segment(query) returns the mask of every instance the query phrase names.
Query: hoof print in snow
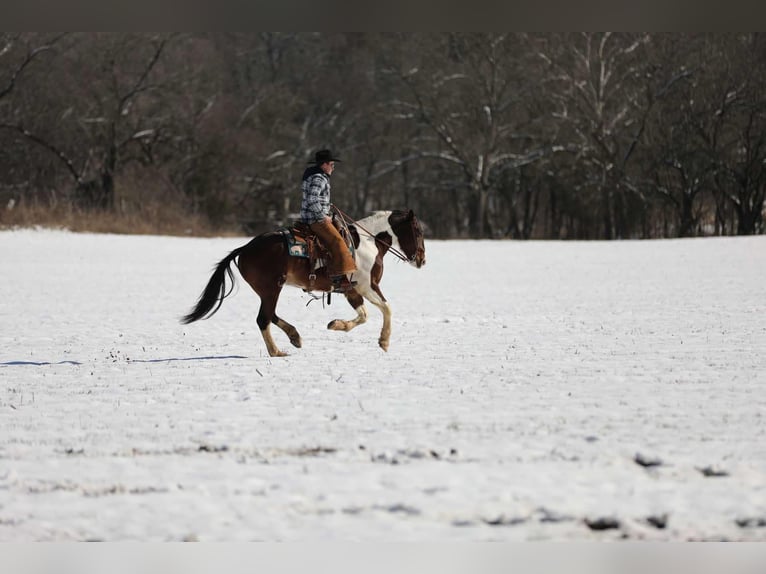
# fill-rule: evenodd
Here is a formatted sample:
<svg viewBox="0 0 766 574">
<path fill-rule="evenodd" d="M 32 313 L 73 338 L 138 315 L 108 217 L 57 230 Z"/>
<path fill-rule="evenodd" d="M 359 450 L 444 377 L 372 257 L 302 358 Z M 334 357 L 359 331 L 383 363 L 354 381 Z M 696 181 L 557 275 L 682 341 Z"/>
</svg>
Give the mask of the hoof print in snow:
<svg viewBox="0 0 766 574">
<path fill-rule="evenodd" d="M 708 477 L 726 477 L 730 474 L 725 470 L 717 467 L 711 466 L 705 466 L 707 467 L 697 468 L 697 469 L 703 476 Z"/>
<path fill-rule="evenodd" d="M 401 449 L 395 453 L 385 452 L 371 455 L 371 462 L 384 463 L 395 465 L 401 464 L 404 461 L 429 459 L 436 460 L 442 460 L 441 456 L 437 451 L 433 450 Z"/>
<path fill-rule="evenodd" d="M 659 515 L 652 515 L 646 518 L 646 522 L 653 527 L 657 529 L 664 529 L 667 527 L 668 519 L 668 514 L 663 514 Z"/>
<path fill-rule="evenodd" d="M 647 456 L 640 453 L 636 453 L 633 459 L 636 464 L 645 468 L 650 468 L 662 466 L 663 462 L 660 458 L 656 457 Z"/>
<path fill-rule="evenodd" d="M 370 457 L 372 462 L 377 463 L 382 463 L 386 464 L 397 465 L 401 463 L 394 455 L 387 453 L 381 453 L 379 454 L 373 455 Z"/>
<path fill-rule="evenodd" d="M 198 448 L 198 452 L 204 452 L 213 453 L 224 452 L 228 451 L 228 446 L 224 445 L 217 446 L 204 444 L 201 444 Z"/>
<path fill-rule="evenodd" d="M 541 523 L 558 523 L 572 521 L 576 519 L 572 516 L 557 513 L 548 509 L 544 507 L 540 507 L 534 512 L 538 517 L 538 521 Z"/>
<path fill-rule="evenodd" d="M 766 528 L 766 516 L 763 517 L 758 517 L 740 518 L 735 521 L 737 525 L 741 528 Z"/>
<path fill-rule="evenodd" d="M 337 452 L 337 449 L 333 447 L 328 447 L 319 446 L 315 447 L 311 447 L 299 448 L 294 450 L 290 452 L 293 456 L 300 457 L 317 457 L 326 454 L 333 454 Z"/>
<path fill-rule="evenodd" d="M 618 519 L 611 517 L 599 517 L 601 518 L 592 519 L 586 518 L 584 521 L 588 528 L 594 531 L 602 531 L 618 529 L 622 526 Z"/>
<path fill-rule="evenodd" d="M 505 515 L 501 515 L 495 518 L 491 519 L 482 518 L 482 521 L 486 524 L 490 526 L 514 526 L 525 523 L 528 519 L 525 517 L 506 517 Z"/>
<path fill-rule="evenodd" d="M 400 503 L 387 506 L 379 505 L 374 507 L 379 510 L 383 510 L 392 513 L 399 514 L 403 514 L 413 516 L 419 515 L 421 514 L 420 510 L 414 507 Z"/>
</svg>

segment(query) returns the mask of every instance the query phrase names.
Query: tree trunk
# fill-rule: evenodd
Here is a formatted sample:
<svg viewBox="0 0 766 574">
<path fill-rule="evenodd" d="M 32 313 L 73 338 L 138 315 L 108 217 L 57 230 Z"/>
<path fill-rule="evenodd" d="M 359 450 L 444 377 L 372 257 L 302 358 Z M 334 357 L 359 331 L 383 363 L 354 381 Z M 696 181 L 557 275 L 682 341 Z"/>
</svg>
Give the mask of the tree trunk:
<svg viewBox="0 0 766 574">
<path fill-rule="evenodd" d="M 100 204 L 97 207 L 104 210 L 110 210 L 114 208 L 114 196 L 115 186 L 114 177 L 117 161 L 117 150 L 114 138 L 108 149 L 107 156 L 101 174 L 101 190 L 102 196 Z"/>
<path fill-rule="evenodd" d="M 548 224 L 547 237 L 555 239 L 561 239 L 561 234 L 562 220 L 561 215 L 558 209 L 558 197 L 553 187 L 551 187 L 549 191 L 549 201 L 548 205 L 549 211 Z"/>
<path fill-rule="evenodd" d="M 678 237 L 689 237 L 693 236 L 694 220 L 692 206 L 694 197 L 687 193 L 683 193 L 682 196 L 679 227 Z"/>
<path fill-rule="evenodd" d="M 486 238 L 487 230 L 486 222 L 489 193 L 480 183 L 476 182 L 471 184 L 471 195 L 473 207 L 469 226 L 471 235 L 475 238 Z"/>
<path fill-rule="evenodd" d="M 602 189 L 602 210 L 603 238 L 609 240 L 613 239 L 613 225 L 611 213 L 611 194 L 606 184 Z"/>
<path fill-rule="evenodd" d="M 735 204 L 735 210 L 737 214 L 737 235 L 754 235 L 755 233 L 756 222 L 755 211 L 753 210 L 747 209 L 747 207 L 740 204 Z"/>
</svg>

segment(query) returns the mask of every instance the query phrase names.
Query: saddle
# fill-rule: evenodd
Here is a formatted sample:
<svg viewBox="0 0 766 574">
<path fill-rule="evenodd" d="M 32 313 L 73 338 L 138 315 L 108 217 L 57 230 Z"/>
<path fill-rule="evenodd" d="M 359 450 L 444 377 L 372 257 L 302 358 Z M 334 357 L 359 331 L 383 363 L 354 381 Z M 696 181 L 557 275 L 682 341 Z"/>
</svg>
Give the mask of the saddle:
<svg viewBox="0 0 766 574">
<path fill-rule="evenodd" d="M 329 250 L 324 246 L 316 235 L 312 233 L 308 225 L 302 222 L 296 221 L 291 228 L 284 228 L 281 230 L 285 238 L 287 245 L 289 256 L 309 259 L 309 269 L 315 270 L 326 265 L 327 260 L 331 257 Z"/>
<path fill-rule="evenodd" d="M 328 248 L 323 244 L 318 236 L 311 231 L 309 225 L 296 220 L 292 227 L 280 229 L 287 245 L 289 256 L 309 259 L 309 268 L 313 271 L 325 266 L 332 256 Z M 354 238 L 349 236 L 345 227 L 337 225 L 334 220 L 333 222 L 353 254 L 354 251 Z M 358 243 L 358 235 L 355 228 L 351 227 L 349 231 L 352 236 L 356 235 L 356 240 Z"/>
</svg>

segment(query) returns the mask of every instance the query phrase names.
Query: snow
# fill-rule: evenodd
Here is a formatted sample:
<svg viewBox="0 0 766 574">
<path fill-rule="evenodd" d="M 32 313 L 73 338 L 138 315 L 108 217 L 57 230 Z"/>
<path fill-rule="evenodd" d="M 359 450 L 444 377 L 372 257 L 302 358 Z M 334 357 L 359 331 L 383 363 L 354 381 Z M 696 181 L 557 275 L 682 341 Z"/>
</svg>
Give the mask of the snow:
<svg viewBox="0 0 766 574">
<path fill-rule="evenodd" d="M 766 298 L 766 237 L 622 242 L 528 242 L 426 241 L 427 265 L 419 270 L 388 256 L 382 288 L 394 311 L 390 352 L 376 346 L 382 321 L 378 310 L 368 304 L 369 322 L 348 333 L 326 331 L 329 320 L 356 316 L 339 295 L 326 308 L 298 289 L 285 288 L 277 311 L 301 332 L 304 348 L 294 350 L 278 328 L 271 331 L 288 358 L 269 358 L 255 323 L 259 300 L 243 281 L 214 318 L 185 326 L 177 321 L 195 302 L 216 263 L 248 238 L 181 238 L 79 234 L 48 230 L 0 231 L 0 541 L 134 540 L 149 541 L 508 540 L 766 540 Z M 591 530 L 606 518 L 619 528 Z M 653 527 L 647 519 L 666 520 L 666 528 Z"/>
</svg>

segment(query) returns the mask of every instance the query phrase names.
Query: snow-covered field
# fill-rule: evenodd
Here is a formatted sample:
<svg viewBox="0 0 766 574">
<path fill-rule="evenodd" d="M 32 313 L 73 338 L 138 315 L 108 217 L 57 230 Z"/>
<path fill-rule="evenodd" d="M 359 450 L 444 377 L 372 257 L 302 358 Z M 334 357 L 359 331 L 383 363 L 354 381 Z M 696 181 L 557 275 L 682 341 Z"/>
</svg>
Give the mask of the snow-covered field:
<svg viewBox="0 0 766 574">
<path fill-rule="evenodd" d="M 243 281 L 214 318 L 183 327 L 177 320 L 195 303 L 215 263 L 246 238 L 205 239 L 74 234 L 61 231 L 22 230 L 0 232 L 0 540 L 611 540 L 620 538 L 662 540 L 766 540 L 766 237 L 606 243 L 427 241 L 427 265 L 419 271 L 389 256 L 382 287 L 394 310 L 390 352 L 377 348 L 381 314 L 369 305 L 370 321 L 349 334 L 324 329 L 331 318 L 355 316 L 338 295 L 328 307 L 293 288 L 283 290 L 278 312 L 299 329 L 305 345 L 294 350 L 279 329 L 272 332 L 288 358 L 269 359 L 255 322 L 259 300 Z"/>
</svg>

